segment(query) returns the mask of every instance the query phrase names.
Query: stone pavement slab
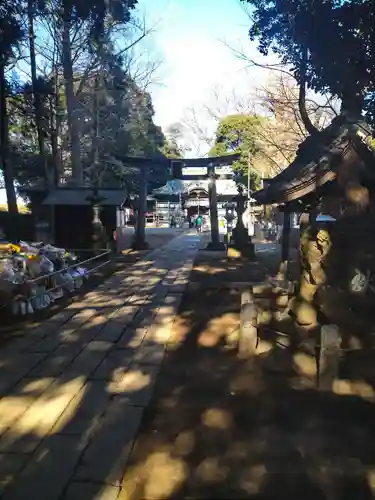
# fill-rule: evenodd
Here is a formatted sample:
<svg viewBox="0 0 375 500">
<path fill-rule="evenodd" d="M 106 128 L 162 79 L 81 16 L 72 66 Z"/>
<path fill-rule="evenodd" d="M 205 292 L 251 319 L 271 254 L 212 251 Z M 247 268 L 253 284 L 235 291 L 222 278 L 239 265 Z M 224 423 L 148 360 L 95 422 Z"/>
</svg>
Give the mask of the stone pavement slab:
<svg viewBox="0 0 375 500">
<path fill-rule="evenodd" d="M 44 500 L 94 499 L 111 500 L 118 497 L 128 458 L 142 418 L 144 408 L 150 400 L 174 320 L 182 296 L 181 291 L 187 285 L 195 254 L 200 244 L 200 238 L 191 232 L 174 239 L 165 246 L 152 252 L 129 268 L 118 272 L 81 300 L 77 300 L 55 316 L 27 333 L 27 337 L 16 339 L 0 353 L 0 497 L 9 500 L 40 498 Z M 177 285 L 180 292 L 174 294 Z"/>
<path fill-rule="evenodd" d="M 29 498 L 55 500 L 59 500 L 62 493 L 74 471 L 82 452 L 82 445 L 79 438 L 72 436 L 66 436 L 54 435 L 49 438 L 48 442 L 48 446 L 39 448 L 32 459 L 29 459 L 26 466 L 20 473 L 10 489 L 5 491 L 4 500 L 12 499 L 23 500 L 31 500 Z"/>
<path fill-rule="evenodd" d="M 64 497 L 64 500 L 117 500 L 120 492 L 120 488 L 107 485 L 102 485 L 98 486 L 98 484 L 87 482 L 74 482 L 69 485 L 67 492 Z"/>
<path fill-rule="evenodd" d="M 81 459 L 79 466 L 74 475 L 75 479 L 113 485 L 117 486 L 121 484 L 128 458 L 132 448 L 134 439 L 140 424 L 143 412 L 142 408 L 129 406 L 126 401 L 122 401 L 114 399 L 109 405 L 100 423 L 100 427 L 94 438 L 85 450 Z"/>
</svg>

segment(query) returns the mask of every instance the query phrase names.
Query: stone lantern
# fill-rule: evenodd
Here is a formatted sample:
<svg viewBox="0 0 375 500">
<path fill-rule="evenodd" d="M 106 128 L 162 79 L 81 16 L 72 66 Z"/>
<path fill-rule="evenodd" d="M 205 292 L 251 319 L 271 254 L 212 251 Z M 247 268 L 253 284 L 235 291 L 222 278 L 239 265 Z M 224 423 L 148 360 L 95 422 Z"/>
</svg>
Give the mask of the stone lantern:
<svg viewBox="0 0 375 500">
<path fill-rule="evenodd" d="M 254 246 L 244 225 L 243 220 L 243 215 L 245 211 L 245 203 L 247 198 L 243 194 L 243 190 L 242 186 L 238 186 L 238 195 L 233 199 L 236 203 L 237 221 L 236 227 L 233 230 L 233 245 L 239 252 L 240 250 L 241 255 L 250 258 L 254 258 L 255 256 Z"/>
<path fill-rule="evenodd" d="M 97 185 L 93 189 L 93 194 L 86 198 L 92 206 L 93 215 L 92 224 L 92 248 L 98 251 L 103 249 L 107 247 L 107 237 L 105 229 L 101 221 L 100 216 L 100 205 L 105 199 L 104 197 L 99 195 L 99 191 Z"/>
</svg>

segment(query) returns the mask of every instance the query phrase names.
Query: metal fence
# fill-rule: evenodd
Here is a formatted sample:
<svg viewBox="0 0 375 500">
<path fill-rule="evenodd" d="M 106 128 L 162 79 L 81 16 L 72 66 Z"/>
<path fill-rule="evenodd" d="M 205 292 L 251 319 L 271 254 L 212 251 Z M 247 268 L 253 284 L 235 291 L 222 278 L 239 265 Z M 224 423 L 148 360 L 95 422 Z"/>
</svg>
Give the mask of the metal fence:
<svg viewBox="0 0 375 500">
<path fill-rule="evenodd" d="M 45 281 L 50 279 L 55 276 L 65 272 L 69 272 L 69 270 L 73 270 L 79 267 L 83 267 L 91 264 L 95 262 L 95 263 L 100 259 L 107 258 L 104 262 L 100 262 L 99 264 L 95 265 L 87 270 L 88 274 L 93 272 L 110 263 L 111 259 L 109 258 L 112 253 L 112 250 L 104 250 L 103 252 L 97 255 L 82 261 L 78 261 L 77 263 L 73 264 L 62 269 L 45 275 L 40 276 L 31 280 L 27 280 L 28 285 L 36 284 L 40 284 L 40 281 Z M 46 292 L 50 291 L 49 288 Z M 78 252 L 77 250 L 73 252 Z"/>
<path fill-rule="evenodd" d="M 70 277 L 69 281 L 74 284 L 74 289 L 79 288 L 75 286 L 78 279 L 82 281 L 95 272 L 112 262 L 112 251 L 104 249 L 98 254 L 83 260 L 79 260 L 75 263 L 50 273 L 26 280 L 19 284 L 15 285 L 15 294 L 11 300 L 0 305 L 0 309 L 11 307 L 13 310 L 16 302 L 17 304 L 25 303 L 27 308 L 31 302 L 36 300 L 37 296 L 32 291 L 33 287 L 43 287 L 42 294 L 50 296 L 51 293 L 61 289 L 62 291 L 61 297 L 54 297 L 53 302 L 61 298 L 65 295 L 67 281 L 62 278 L 57 284 L 57 277 L 69 272 Z M 86 272 L 85 276 L 80 275 L 72 276 L 71 272 L 81 267 L 85 268 Z M 74 253 L 82 255 L 87 250 L 75 250 Z M 21 315 L 27 314 L 27 310 L 24 314 L 21 310 Z M 68 290 L 69 294 L 74 290 Z"/>
</svg>

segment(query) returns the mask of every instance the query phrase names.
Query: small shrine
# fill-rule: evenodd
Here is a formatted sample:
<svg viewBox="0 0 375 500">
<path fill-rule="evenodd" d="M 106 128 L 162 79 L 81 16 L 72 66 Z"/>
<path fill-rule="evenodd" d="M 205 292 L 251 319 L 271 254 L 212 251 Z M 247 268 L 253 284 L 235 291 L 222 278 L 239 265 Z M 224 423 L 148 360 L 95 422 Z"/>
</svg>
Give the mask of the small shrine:
<svg viewBox="0 0 375 500">
<path fill-rule="evenodd" d="M 287 264 L 289 257 L 289 239 L 292 213 L 300 213 L 300 244 L 298 289 L 290 311 L 301 334 L 307 336 L 323 324 L 334 324 L 344 331 L 349 327 L 357 328 L 366 319 L 375 324 L 371 305 L 375 297 L 375 239 L 373 229 L 375 225 L 375 158 L 371 128 L 362 118 L 342 114 L 334 119 L 327 128 L 307 138 L 299 147 L 296 158 L 292 164 L 269 182 L 268 186 L 253 195 L 259 205 L 278 204 L 284 215 L 282 259 Z"/>
<path fill-rule="evenodd" d="M 37 233 L 37 238 L 46 241 L 50 240 L 59 247 L 75 249 L 87 249 L 92 248 L 94 238 L 98 246 L 97 236 L 93 238 L 93 226 L 97 234 L 99 220 L 103 227 L 107 240 L 110 240 L 116 228 L 116 211 L 118 207 L 125 205 L 128 199 L 128 194 L 125 188 L 109 188 L 103 189 L 87 186 L 59 186 L 47 191 L 41 184 L 22 189 L 31 201 L 32 211 L 36 219 Z M 101 242 L 105 249 L 104 235 L 102 231 Z"/>
</svg>

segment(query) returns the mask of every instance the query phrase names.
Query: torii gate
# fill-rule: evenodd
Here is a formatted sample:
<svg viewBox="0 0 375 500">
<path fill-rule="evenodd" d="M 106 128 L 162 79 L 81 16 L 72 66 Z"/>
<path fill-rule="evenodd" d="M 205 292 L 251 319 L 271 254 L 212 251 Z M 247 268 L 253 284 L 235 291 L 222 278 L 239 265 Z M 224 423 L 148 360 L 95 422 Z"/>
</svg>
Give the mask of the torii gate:
<svg viewBox="0 0 375 500">
<path fill-rule="evenodd" d="M 229 174 L 224 174 L 218 175 L 215 171 L 215 167 L 230 165 L 235 161 L 239 159 L 240 154 L 233 154 L 219 157 L 197 158 L 191 159 L 171 160 L 171 171 L 172 177 L 185 180 L 204 180 L 209 179 L 209 187 L 208 191 L 209 199 L 211 226 L 211 241 L 208 245 L 207 248 L 211 250 L 223 250 L 224 246 L 219 237 L 217 202 L 216 179 L 233 179 L 233 173 Z M 206 174 L 196 175 L 183 174 L 183 168 L 190 168 L 188 167 L 203 168 L 207 169 Z"/>
<path fill-rule="evenodd" d="M 220 241 L 219 235 L 217 202 L 216 183 L 216 179 L 233 179 L 233 174 L 227 174 L 217 175 L 215 171 L 215 167 L 230 165 L 235 161 L 239 159 L 240 154 L 233 154 L 224 156 L 203 158 L 178 159 L 136 157 L 122 157 L 122 161 L 140 168 L 140 186 L 138 216 L 135 238 L 133 247 L 139 249 L 147 248 L 147 244 L 145 238 L 145 217 L 147 210 L 147 194 L 148 166 L 157 164 L 164 166 L 172 178 L 187 180 L 196 180 L 209 179 L 209 196 L 211 227 L 211 240 L 207 248 L 213 250 L 220 250 L 224 249 L 224 245 Z M 183 168 L 206 168 L 206 174 L 196 175 L 183 174 Z"/>
</svg>

